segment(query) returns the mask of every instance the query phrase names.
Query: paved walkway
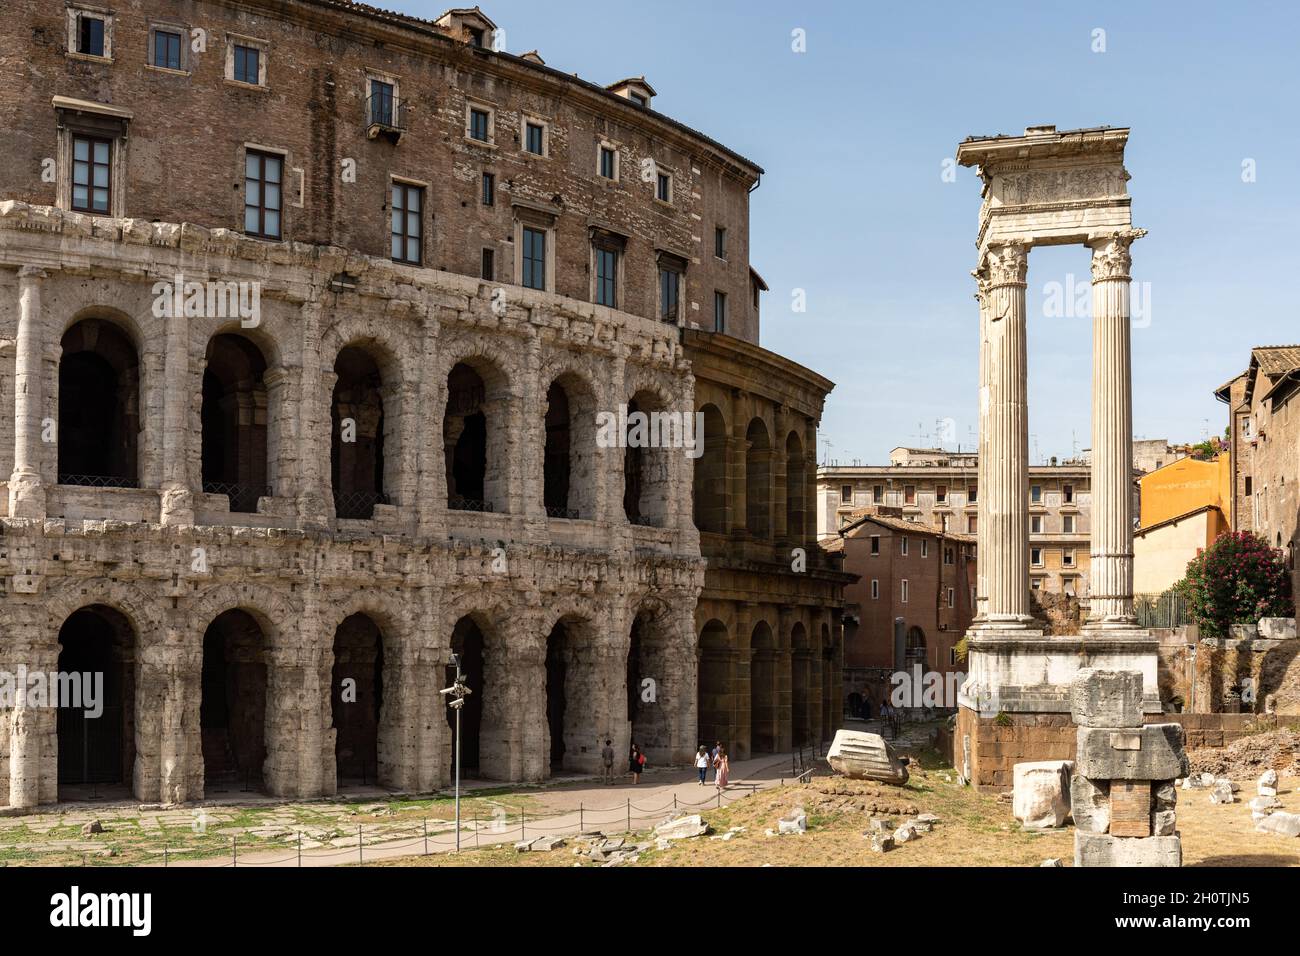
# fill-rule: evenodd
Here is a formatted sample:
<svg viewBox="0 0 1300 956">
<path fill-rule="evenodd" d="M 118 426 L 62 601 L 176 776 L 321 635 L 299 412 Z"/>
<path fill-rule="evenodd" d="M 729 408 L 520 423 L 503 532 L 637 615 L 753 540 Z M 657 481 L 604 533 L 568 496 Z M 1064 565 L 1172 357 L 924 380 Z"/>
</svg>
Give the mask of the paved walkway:
<svg viewBox="0 0 1300 956">
<path fill-rule="evenodd" d="M 536 820 L 501 814 L 497 819 L 473 821 L 462 818 L 461 848 L 513 843 L 539 836 L 571 835 L 596 830 L 611 834 L 651 828 L 677 809 L 695 812 L 722 805 L 793 778 L 793 754 L 764 755 L 733 764 L 729 788 L 720 794 L 711 782 L 702 787 L 694 770 L 665 770 L 648 772 L 636 786 L 625 775 L 609 786 L 591 777 L 556 783 L 541 790 L 529 789 L 519 791 L 546 808 Z M 410 831 L 396 838 L 392 835 L 372 843 L 364 843 L 364 830 L 350 841 L 352 846 L 298 850 L 291 842 L 276 850 L 263 849 L 237 856 L 236 866 L 326 866 L 375 861 L 456 849 L 455 823 L 429 820 L 426 837 L 423 822 L 417 822 Z M 230 858 L 169 861 L 171 866 L 233 866 Z M 502 786 L 498 782 L 466 781 L 463 790 Z M 807 750 L 803 754 L 810 765 L 826 770 L 825 758 L 813 760 Z"/>
</svg>

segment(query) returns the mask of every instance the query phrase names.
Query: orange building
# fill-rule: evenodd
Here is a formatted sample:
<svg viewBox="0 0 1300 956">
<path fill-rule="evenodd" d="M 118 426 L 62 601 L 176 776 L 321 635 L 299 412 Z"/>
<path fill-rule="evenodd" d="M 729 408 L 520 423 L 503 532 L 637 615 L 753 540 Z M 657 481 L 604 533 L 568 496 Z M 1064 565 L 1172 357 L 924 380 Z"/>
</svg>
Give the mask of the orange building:
<svg viewBox="0 0 1300 956">
<path fill-rule="evenodd" d="M 1229 527 L 1232 488 L 1230 456 L 1224 452 L 1211 461 L 1183 458 L 1139 478 L 1141 524 L 1134 537 L 1134 590 L 1136 594 L 1160 594 L 1184 577 L 1188 563 Z"/>
</svg>

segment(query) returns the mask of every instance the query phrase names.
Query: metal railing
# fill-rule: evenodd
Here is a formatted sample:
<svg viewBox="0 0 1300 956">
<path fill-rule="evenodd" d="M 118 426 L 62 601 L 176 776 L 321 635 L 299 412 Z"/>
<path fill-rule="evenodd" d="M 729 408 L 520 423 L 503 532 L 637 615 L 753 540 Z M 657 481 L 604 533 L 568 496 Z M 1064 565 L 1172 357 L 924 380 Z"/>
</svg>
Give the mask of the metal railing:
<svg viewBox="0 0 1300 956">
<path fill-rule="evenodd" d="M 1134 594 L 1134 612 L 1139 626 L 1143 628 L 1173 628 L 1192 623 L 1185 595 L 1171 589 L 1160 594 Z"/>
<path fill-rule="evenodd" d="M 547 506 L 546 511 L 547 517 L 575 520 L 580 518 L 580 513 L 577 509 L 573 509 L 560 507 L 551 507 Z"/>
<path fill-rule="evenodd" d="M 62 473 L 57 476 L 58 484 L 88 487 L 117 488 L 126 488 L 131 489 L 138 488 L 137 479 L 122 477 L 66 473 Z"/>
<path fill-rule="evenodd" d="M 229 510 L 233 512 L 256 513 L 258 498 L 270 495 L 270 489 L 265 486 L 248 485 L 235 483 L 208 481 L 203 481 L 202 486 L 204 493 L 226 495 L 229 500 Z"/>
<path fill-rule="evenodd" d="M 388 495 L 381 492 L 339 492 L 335 491 L 334 496 L 336 517 L 342 519 L 357 519 L 366 520 L 372 518 L 375 506 L 380 504 L 385 505 L 390 503 Z"/>
<path fill-rule="evenodd" d="M 407 102 L 388 93 L 373 93 L 367 98 L 366 111 L 368 129 L 374 133 L 380 130 L 402 132 L 407 129 Z"/>
<path fill-rule="evenodd" d="M 494 511 L 492 504 L 486 501 L 467 498 L 458 495 L 449 497 L 447 506 L 449 510 L 490 513 Z"/>
</svg>

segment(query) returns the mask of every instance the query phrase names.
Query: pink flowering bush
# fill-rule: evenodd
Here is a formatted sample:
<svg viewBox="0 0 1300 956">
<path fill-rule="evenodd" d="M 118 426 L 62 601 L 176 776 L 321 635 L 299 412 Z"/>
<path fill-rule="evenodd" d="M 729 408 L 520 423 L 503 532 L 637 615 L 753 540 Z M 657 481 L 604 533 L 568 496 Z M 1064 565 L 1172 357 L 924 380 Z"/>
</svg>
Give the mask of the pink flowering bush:
<svg viewBox="0 0 1300 956">
<path fill-rule="evenodd" d="M 1290 575 L 1280 551 L 1269 547 L 1266 541 L 1251 532 L 1225 532 L 1188 564 L 1186 576 L 1176 587 L 1186 598 L 1190 615 L 1199 625 L 1203 636 L 1225 637 L 1231 624 L 1254 623 L 1263 617 L 1290 616 L 1295 613 L 1290 591 Z"/>
</svg>

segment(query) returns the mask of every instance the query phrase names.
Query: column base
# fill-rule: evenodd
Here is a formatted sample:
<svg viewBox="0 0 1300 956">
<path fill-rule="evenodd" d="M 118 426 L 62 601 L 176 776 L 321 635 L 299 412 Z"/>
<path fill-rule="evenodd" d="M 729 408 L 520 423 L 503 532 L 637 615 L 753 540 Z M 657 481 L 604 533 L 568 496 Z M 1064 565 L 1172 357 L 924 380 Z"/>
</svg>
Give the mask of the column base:
<svg viewBox="0 0 1300 956">
<path fill-rule="evenodd" d="M 161 500 L 160 522 L 164 526 L 193 526 L 195 522 L 193 506 L 193 496 L 188 488 L 171 488 L 163 490 Z"/>
<path fill-rule="evenodd" d="M 8 483 L 9 499 L 9 516 L 13 518 L 23 518 L 43 521 L 46 516 L 46 501 L 45 490 L 38 474 L 30 472 L 16 472 L 11 475 Z"/>
</svg>

